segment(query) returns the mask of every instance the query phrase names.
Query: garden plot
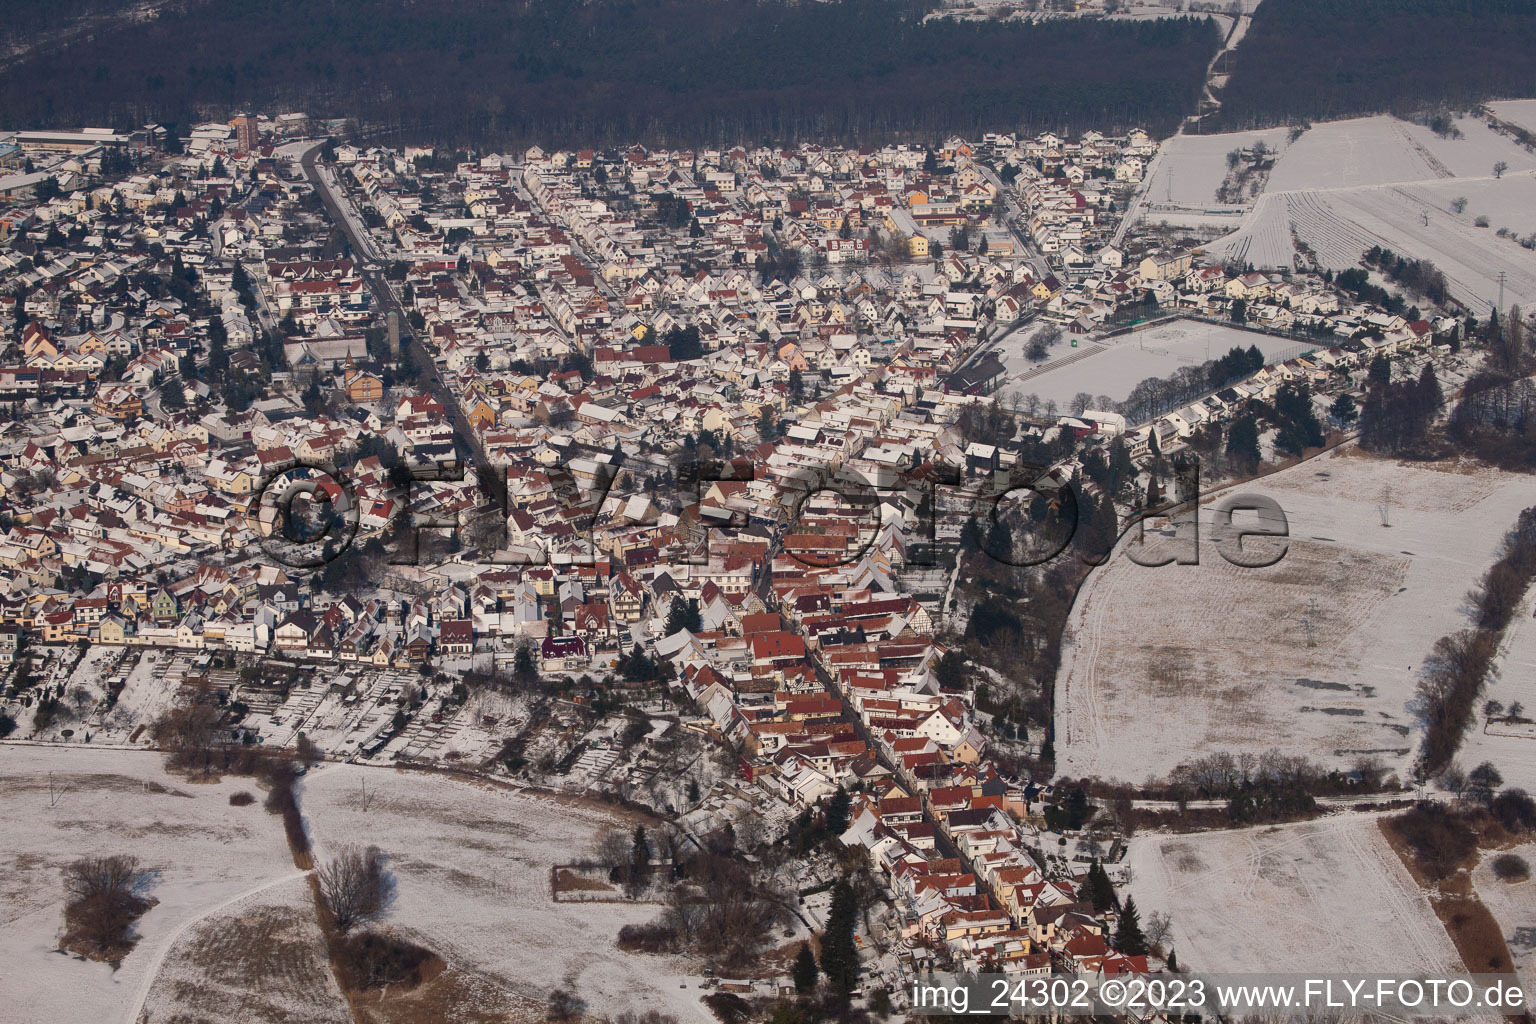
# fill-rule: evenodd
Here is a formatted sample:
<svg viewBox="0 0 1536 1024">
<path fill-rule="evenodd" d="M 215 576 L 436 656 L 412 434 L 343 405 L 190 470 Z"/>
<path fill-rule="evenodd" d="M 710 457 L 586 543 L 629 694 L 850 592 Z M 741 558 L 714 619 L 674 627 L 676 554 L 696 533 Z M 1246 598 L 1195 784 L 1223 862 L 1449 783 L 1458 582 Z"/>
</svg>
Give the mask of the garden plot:
<svg viewBox="0 0 1536 1024">
<path fill-rule="evenodd" d="M 5 965 L 3 1020 L 42 1024 L 134 1020 L 162 964 L 181 936 L 205 917 L 222 914 L 265 891 L 298 878 L 277 818 L 264 812 L 259 803 L 239 808 L 228 804 L 231 793 L 255 788 L 249 779 L 230 779 L 214 784 L 191 784 L 165 772 L 156 753 L 75 745 L 65 748 L 8 745 L 0 749 L 0 833 L 6 837 L 4 863 L 0 865 L 0 959 Z M 147 895 L 159 901 L 136 923 L 140 942 L 117 969 L 54 951 L 63 920 L 62 867 L 83 855 L 132 855 L 156 874 Z"/>
<path fill-rule="evenodd" d="M 1468 623 L 1463 597 L 1492 562 L 1501 538 L 1531 498 L 1528 478 L 1488 470 L 1396 463 L 1344 448 L 1236 489 L 1273 498 L 1288 516 L 1290 539 L 1287 556 L 1270 568 L 1238 568 L 1221 559 L 1210 539 L 1210 502 L 1203 508 L 1200 564 L 1147 568 L 1129 560 L 1127 539 L 1107 564 L 1091 573 L 1074 605 L 1057 685 L 1056 748 L 1061 774 L 1138 781 L 1209 753 L 1282 751 L 1341 768 L 1368 754 L 1403 773 L 1419 740 L 1419 728 L 1407 709 L 1423 659 L 1437 638 Z M 1150 533 L 1149 554 L 1164 540 Z"/>
<path fill-rule="evenodd" d="M 534 1007 L 569 974 L 595 1014 L 652 1009 L 676 1015 L 686 1024 L 711 1020 L 694 986 L 684 988 L 677 960 L 623 953 L 614 946 L 619 927 L 655 918 L 655 905 L 620 903 L 555 904 L 550 891 L 550 868 L 587 855 L 598 832 L 609 826 L 629 830 L 635 825 L 597 806 L 542 797 L 489 784 L 473 784 L 435 773 L 393 771 L 332 763 L 306 777 L 300 801 L 322 861 L 346 842 L 374 842 L 389 856 L 398 896 L 386 924 L 435 951 L 450 965 L 446 983 L 474 990 L 478 1007 Z M 365 811 L 362 785 L 366 778 L 369 799 Z"/>
<path fill-rule="evenodd" d="M 1042 402 L 1055 401 L 1060 411 L 1065 412 L 1077 392 L 1107 396 L 1115 402 L 1124 401 L 1136 385 L 1148 377 L 1167 377 L 1182 366 L 1195 365 L 1226 354 L 1230 348 L 1257 345 L 1271 363 L 1300 354 L 1312 348 L 1296 341 L 1201 321 L 1178 320 L 1100 343 L 1083 340 L 1077 350 L 1059 342 L 1052 351 L 1057 358 L 1037 365 L 1024 358 L 1025 340 L 1015 339 L 999 353 L 1009 373 L 1002 397 L 1006 403 L 1013 396 L 1037 395 Z"/>
<path fill-rule="evenodd" d="M 1477 896 L 1493 915 L 1501 928 L 1516 971 L 1527 988 L 1536 982 L 1536 878 L 1513 884 L 1499 880 L 1492 871 L 1492 862 L 1499 853 L 1508 852 L 1523 857 L 1529 864 L 1536 865 L 1536 843 L 1527 843 L 1505 851 L 1486 851 L 1472 876 Z"/>
<path fill-rule="evenodd" d="M 1139 837 L 1132 841 L 1129 856 L 1134 878 L 1130 888 L 1145 921 L 1154 910 L 1172 915 L 1171 940 L 1181 965 L 1202 972 L 1346 972 L 1441 975 L 1464 967 L 1428 900 L 1379 831 L 1374 815 L 1346 814 L 1310 822 L 1242 830 Z"/>
<path fill-rule="evenodd" d="M 1536 793 L 1536 725 L 1485 720 L 1479 713 L 1463 741 L 1458 760 L 1469 769 L 1487 760 L 1500 770 L 1506 784 Z M 1522 719 L 1536 719 L 1536 619 L 1532 615 L 1536 594 L 1530 594 L 1508 629 L 1497 665 L 1498 674 L 1487 686 L 1484 698 L 1497 700 L 1507 707 L 1517 703 L 1523 706 Z"/>
</svg>

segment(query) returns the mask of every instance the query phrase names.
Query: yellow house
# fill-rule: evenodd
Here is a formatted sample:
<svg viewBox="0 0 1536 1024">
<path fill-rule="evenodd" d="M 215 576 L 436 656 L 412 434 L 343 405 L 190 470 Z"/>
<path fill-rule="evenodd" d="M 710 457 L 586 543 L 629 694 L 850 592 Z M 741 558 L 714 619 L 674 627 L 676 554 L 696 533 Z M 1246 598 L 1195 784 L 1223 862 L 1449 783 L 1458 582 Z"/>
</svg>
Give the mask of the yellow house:
<svg viewBox="0 0 1536 1024">
<path fill-rule="evenodd" d="M 477 430 L 484 430 L 497 424 L 497 416 L 495 410 L 483 399 L 477 399 L 467 414 L 467 419 Z"/>
<path fill-rule="evenodd" d="M 910 255 L 915 258 L 927 258 L 930 254 L 929 240 L 921 234 L 914 234 L 907 239 L 907 247 Z"/>
<path fill-rule="evenodd" d="M 377 375 L 364 371 L 355 371 L 347 375 L 345 388 L 349 401 L 359 403 L 381 400 L 383 393 L 382 379 Z"/>
<path fill-rule="evenodd" d="M 100 622 L 98 629 L 99 642 L 106 645 L 125 645 L 125 634 L 124 621 L 120 616 L 109 615 Z"/>
<path fill-rule="evenodd" d="M 1055 282 L 1054 277 L 1048 277 L 1043 280 L 1037 281 L 1031 289 L 1031 295 L 1038 302 L 1046 302 L 1060 291 L 1059 284 L 1053 289 L 1048 282 Z"/>
</svg>

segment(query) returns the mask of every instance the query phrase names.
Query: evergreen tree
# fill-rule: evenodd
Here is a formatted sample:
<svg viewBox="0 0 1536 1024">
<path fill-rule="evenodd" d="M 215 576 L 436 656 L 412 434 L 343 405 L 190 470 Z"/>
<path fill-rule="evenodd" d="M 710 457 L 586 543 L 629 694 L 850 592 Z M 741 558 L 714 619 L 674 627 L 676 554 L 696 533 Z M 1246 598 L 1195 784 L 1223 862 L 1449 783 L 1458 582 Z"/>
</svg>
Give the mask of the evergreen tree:
<svg viewBox="0 0 1536 1024">
<path fill-rule="evenodd" d="M 687 628 L 688 612 L 687 605 L 680 596 L 674 598 L 670 605 L 664 628 L 664 636 L 671 636 Z"/>
<path fill-rule="evenodd" d="M 1176 951 L 1170 949 L 1167 960 L 1167 966 L 1169 971 L 1174 972 L 1178 972 L 1178 965 L 1176 955 Z"/>
<path fill-rule="evenodd" d="M 1372 387 L 1383 386 L 1390 383 L 1391 371 L 1390 363 L 1384 355 L 1378 353 L 1368 365 L 1367 382 Z"/>
<path fill-rule="evenodd" d="M 1118 494 L 1121 490 L 1135 475 L 1135 468 L 1130 456 L 1128 448 L 1123 438 L 1117 436 L 1110 441 L 1108 448 L 1109 458 L 1109 490 L 1111 494 Z"/>
<path fill-rule="evenodd" d="M 808 942 L 803 942 L 792 969 L 792 976 L 797 992 L 803 994 L 813 991 L 816 985 L 819 975 L 819 969 Z"/>
<path fill-rule="evenodd" d="M 839 786 L 837 790 L 829 799 L 825 810 L 827 828 L 830 834 L 835 836 L 840 835 L 848 829 L 851 800 L 849 795 L 843 787 Z"/>
<path fill-rule="evenodd" d="M 168 382 L 160 387 L 159 391 L 161 407 L 168 411 L 179 411 L 185 408 L 185 400 L 182 382 L 178 379 Z"/>
<path fill-rule="evenodd" d="M 537 678 L 538 673 L 532 657 L 530 644 L 524 643 L 518 646 L 514 655 L 513 670 L 514 677 L 521 682 L 528 682 Z"/>
<path fill-rule="evenodd" d="M 643 826 L 637 826 L 633 835 L 631 860 L 634 867 L 637 872 L 649 864 L 651 853 L 649 842 Z"/>
<path fill-rule="evenodd" d="M 1443 403 L 1443 393 L 1432 363 L 1426 362 L 1421 372 L 1417 387 L 1416 401 L 1417 411 L 1425 424 L 1431 422 Z"/>
<path fill-rule="evenodd" d="M 859 966 L 857 949 L 853 936 L 857 910 L 856 898 L 851 887 L 846 880 L 840 880 L 834 887 L 826 928 L 821 945 L 821 969 L 831 983 L 846 994 L 856 987 Z"/>
<path fill-rule="evenodd" d="M 1113 885 L 1100 861 L 1095 857 L 1089 870 L 1087 880 L 1088 897 L 1096 912 L 1103 913 L 1108 911 L 1117 905 Z"/>
<path fill-rule="evenodd" d="M 1246 472 L 1254 472 L 1261 458 L 1256 420 L 1250 415 L 1244 415 L 1235 420 L 1229 429 L 1226 447 L 1226 455 Z"/>
<path fill-rule="evenodd" d="M 1147 944 L 1139 923 L 1139 914 L 1133 897 L 1128 897 L 1122 909 L 1115 937 L 1115 945 L 1120 951 L 1128 956 L 1144 955 L 1148 952 Z"/>
</svg>

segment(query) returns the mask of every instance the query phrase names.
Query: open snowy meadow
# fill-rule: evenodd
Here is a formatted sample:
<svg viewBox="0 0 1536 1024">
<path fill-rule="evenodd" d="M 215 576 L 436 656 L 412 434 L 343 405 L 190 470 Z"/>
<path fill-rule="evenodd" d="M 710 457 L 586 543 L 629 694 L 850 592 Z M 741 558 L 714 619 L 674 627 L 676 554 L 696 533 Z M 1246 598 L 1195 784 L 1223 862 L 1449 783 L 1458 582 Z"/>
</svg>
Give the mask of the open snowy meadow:
<svg viewBox="0 0 1536 1024">
<path fill-rule="evenodd" d="M 1134 873 L 1131 889 L 1144 918 L 1157 910 L 1172 915 L 1171 943 L 1181 965 L 1201 972 L 1335 972 L 1425 973 L 1432 976 L 1465 969 L 1426 896 L 1383 837 L 1372 814 L 1342 814 L 1310 822 L 1180 835 L 1147 835 L 1132 839 L 1128 861 Z"/>
<path fill-rule="evenodd" d="M 473 1007 L 485 1015 L 530 1013 L 542 1020 L 546 994 L 569 978 L 595 1014 L 654 1009 L 677 1016 L 685 1024 L 710 1021 L 696 984 L 685 985 L 674 959 L 619 952 L 614 943 L 620 926 L 652 920 L 660 908 L 650 903 L 553 902 L 550 887 L 551 867 L 590 856 L 594 838 L 604 827 L 634 828 L 606 809 L 434 773 L 394 771 L 333 763 L 314 770 L 304 781 L 300 798 L 320 863 L 345 844 L 376 844 L 388 858 L 398 894 L 385 925 L 443 957 L 449 972 L 409 996 L 457 1013 Z"/>
<path fill-rule="evenodd" d="M 1149 170 L 1140 215 L 1147 224 L 1166 223 L 1224 233 L 1205 247 L 1214 258 L 1265 268 L 1291 268 L 1299 241 L 1313 251 L 1319 264 L 1337 270 L 1357 265 L 1362 251 L 1378 245 L 1412 257 L 1430 259 L 1445 272 L 1452 295 L 1481 312 L 1496 301 L 1500 271 L 1505 272 L 1505 302 L 1536 302 L 1536 254 L 1516 241 L 1536 230 L 1536 157 L 1511 136 L 1475 116 L 1454 119 L 1455 135 L 1441 136 L 1426 127 L 1386 115 L 1315 124 L 1291 142 L 1287 130 L 1176 137 L 1165 143 Z M 1217 203 L 1217 191 L 1227 176 L 1226 153 L 1261 142 L 1279 154 L 1256 202 Z M 1495 114 L 1513 123 L 1536 122 L 1536 100 L 1494 105 Z M 1460 214 L 1451 209 L 1456 199 L 1467 200 Z"/>
<path fill-rule="evenodd" d="M 1091 572 L 1073 608 L 1056 687 L 1056 751 L 1062 775 L 1139 782 L 1209 753 L 1282 751 L 1345 769 L 1361 756 L 1374 756 L 1399 773 L 1407 769 L 1421 732 L 1408 707 L 1423 660 L 1438 637 L 1468 624 L 1464 597 L 1492 562 L 1501 538 L 1532 499 L 1528 478 L 1483 468 L 1409 464 L 1367 456 L 1348 446 L 1230 491 L 1271 497 L 1288 519 L 1289 544 L 1286 556 L 1270 568 L 1233 567 L 1219 555 L 1209 533 L 1213 498 L 1202 504 L 1200 563 L 1149 568 L 1130 561 L 1128 536 L 1107 564 Z M 1148 530 L 1147 554 L 1171 542 Z"/>
<path fill-rule="evenodd" d="M 5 963 L 0 1022 L 20 1024 L 137 1023 L 145 1011 L 154 1022 L 250 1021 L 277 1024 L 345 1024 L 353 1019 L 327 961 L 307 874 L 295 868 L 279 818 L 262 809 L 263 791 L 248 777 L 197 784 L 164 771 L 160 754 L 115 747 L 0 745 L 0 827 L 7 839 L 0 876 L 0 961 Z M 569 981 L 597 1014 L 657 1008 L 691 1024 L 711 1019 L 672 959 L 624 953 L 614 946 L 619 927 L 655 918 L 659 907 L 650 903 L 554 903 L 550 889 L 551 868 L 589 855 L 596 833 L 609 826 L 629 831 L 635 822 L 600 807 L 427 773 L 331 764 L 314 768 L 300 785 L 300 802 L 319 864 L 345 845 L 376 845 L 386 854 L 396 887 L 395 904 L 381 925 L 429 948 L 448 964 L 444 974 L 380 1007 L 363 996 L 367 1019 L 542 1020 L 548 991 Z M 138 944 L 116 967 L 58 952 L 64 904 L 61 869 L 82 855 L 133 855 L 153 874 L 146 895 L 157 902 L 137 923 Z M 250 806 L 232 806 L 229 797 L 244 790 L 257 798 Z"/>
<path fill-rule="evenodd" d="M 1037 395 L 1042 403 L 1053 399 L 1064 413 L 1076 393 L 1107 396 L 1116 402 L 1125 400 L 1137 384 L 1149 377 L 1168 377 L 1182 366 L 1195 365 L 1225 355 L 1231 348 L 1257 346 L 1270 363 L 1291 358 L 1317 347 L 1296 341 L 1212 323 L 1183 319 L 1102 341 L 1079 340 L 1079 347 L 1074 349 L 1065 337 L 1051 348 L 1051 359 L 1033 364 L 1024 355 L 1028 339 L 1023 334 L 1012 337 L 999 354 L 1007 370 L 1008 379 L 999 396 L 1006 404 L 1015 396 Z"/>
<path fill-rule="evenodd" d="M 201 922 L 279 892 L 286 883 L 302 881 L 285 842 L 280 819 L 265 812 L 260 805 L 231 806 L 231 793 L 256 790 L 249 778 L 194 784 L 165 772 L 156 753 L 84 746 L 36 747 L 7 744 L 0 748 L 0 834 L 5 835 L 5 858 L 0 867 L 0 961 L 5 964 L 0 1020 L 28 1024 L 77 1024 L 81 1021 L 134 1023 L 173 947 Z M 57 951 L 65 902 L 60 873 L 66 864 L 85 855 L 132 855 L 155 874 L 146 895 L 158 902 L 136 923 L 140 941 L 117 968 Z"/>
<path fill-rule="evenodd" d="M 1500 771 L 1506 784 L 1536 793 L 1536 725 L 1520 722 L 1486 721 L 1480 713 L 1463 741 L 1459 758 L 1464 767 L 1470 769 L 1484 762 L 1493 763 Z M 1507 630 L 1496 666 L 1497 674 L 1487 685 L 1485 698 L 1500 701 L 1506 708 L 1519 703 L 1523 708 L 1522 719 L 1536 719 L 1536 616 L 1536 591 L 1529 594 Z"/>
</svg>

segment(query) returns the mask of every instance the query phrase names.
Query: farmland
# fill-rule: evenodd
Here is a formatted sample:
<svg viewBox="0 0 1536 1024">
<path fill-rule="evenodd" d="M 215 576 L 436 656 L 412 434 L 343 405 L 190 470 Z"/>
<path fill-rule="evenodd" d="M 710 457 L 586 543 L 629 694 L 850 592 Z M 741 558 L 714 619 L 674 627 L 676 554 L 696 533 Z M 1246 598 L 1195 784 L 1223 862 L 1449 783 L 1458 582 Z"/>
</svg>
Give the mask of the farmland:
<svg viewBox="0 0 1536 1024">
<path fill-rule="evenodd" d="M 1000 353 L 1009 375 L 1002 397 L 1037 395 L 1042 402 L 1054 401 L 1064 411 L 1076 393 L 1084 392 L 1122 402 L 1138 383 L 1150 376 L 1166 377 L 1182 366 L 1198 364 L 1225 354 L 1230 348 L 1257 345 L 1270 362 L 1293 357 L 1311 348 L 1292 339 L 1275 337 L 1216 324 L 1186 320 L 1179 320 L 1103 341 L 1081 340 L 1076 350 L 1065 339 L 1053 346 L 1050 361 L 1038 364 L 1029 362 L 1024 354 L 1027 338 L 1016 334 Z"/>
<path fill-rule="evenodd" d="M 0 747 L 0 825 L 8 837 L 8 858 L 0 870 L 0 953 L 7 966 L 7 1002 L 0 1020 L 45 1024 L 138 1019 L 141 1007 L 156 1021 L 344 1022 L 352 1020 L 325 958 L 308 882 L 294 867 L 278 819 L 254 805 L 231 806 L 230 794 L 257 788 L 246 778 L 196 784 L 165 772 L 156 753 L 77 745 Z M 443 1019 L 481 1020 L 535 1012 L 542 1019 L 544 997 L 568 975 L 596 1012 L 656 1008 L 690 1022 L 707 1020 L 697 995 L 663 959 L 622 953 L 613 946 L 619 926 L 655 917 L 651 903 L 555 904 L 550 893 L 550 868 L 585 856 L 603 826 L 634 827 L 605 809 L 429 774 L 330 764 L 313 770 L 302 785 L 301 804 L 320 859 L 349 843 L 377 843 L 388 857 L 399 895 L 383 926 L 422 943 L 446 960 L 447 972 L 383 1007 L 365 997 L 364 1017 L 384 1022 L 413 1007 Z M 116 968 L 57 952 L 63 905 L 60 869 L 85 854 L 136 856 L 153 873 L 147 895 L 158 901 L 138 922 L 139 944 Z"/>
<path fill-rule="evenodd" d="M 1073 609 L 1057 686 L 1055 735 L 1061 773 L 1136 782 L 1212 752 L 1255 753 L 1276 749 L 1340 768 L 1371 755 L 1400 773 L 1407 768 L 1420 731 L 1408 708 L 1418 670 L 1435 639 L 1467 623 L 1463 596 L 1493 560 L 1500 539 L 1529 500 L 1528 480 L 1488 469 L 1400 464 L 1344 448 L 1243 486 L 1242 491 L 1273 497 L 1288 516 L 1290 539 L 1287 556 L 1269 568 L 1245 569 L 1226 564 L 1209 542 L 1210 503 L 1202 509 L 1202 528 L 1207 531 L 1200 564 L 1147 568 L 1131 562 L 1125 541 L 1108 564 L 1091 572 Z"/>
<path fill-rule="evenodd" d="M 1536 229 L 1536 156 L 1480 118 L 1455 118 L 1453 134 L 1442 136 L 1425 127 L 1385 115 L 1315 124 L 1292 141 L 1284 130 L 1172 138 L 1153 161 L 1144 193 L 1143 220 L 1220 235 L 1206 247 L 1212 256 L 1232 263 L 1282 269 L 1293 267 L 1298 241 L 1312 251 L 1319 266 L 1337 270 L 1355 266 L 1366 249 L 1377 246 L 1433 262 L 1445 272 L 1452 295 L 1481 314 L 1487 310 L 1498 293 L 1499 272 L 1505 272 L 1506 301 L 1536 301 L 1536 254 L 1516 242 Z M 1227 174 L 1226 153 L 1260 142 L 1279 154 L 1256 201 L 1249 206 L 1216 203 L 1217 190 Z M 1511 103 L 1505 114 L 1513 123 L 1527 108 Z M 1466 198 L 1465 210 L 1454 212 L 1453 202 Z M 1493 169 L 1500 162 L 1508 168 L 1496 177 Z"/>
<path fill-rule="evenodd" d="M 399 892 L 388 924 L 443 957 L 450 970 L 414 995 L 455 1007 L 511 1014 L 541 1004 L 548 991 L 569 976 L 595 1013 L 653 1009 L 676 1015 L 684 1024 L 709 1020 L 696 988 L 679 988 L 683 980 L 660 958 L 622 953 L 613 946 L 619 927 L 655 918 L 657 907 L 644 903 L 554 903 L 550 891 L 550 868 L 586 856 L 598 831 L 616 823 L 608 811 L 484 784 L 470 784 L 440 774 L 387 772 L 350 765 L 328 765 L 307 777 L 301 799 L 321 860 L 345 843 L 374 842 L 386 853 Z"/>
<path fill-rule="evenodd" d="M 1512 172 L 1536 169 L 1536 155 L 1528 153 L 1509 136 L 1497 133 L 1475 118 L 1459 118 L 1453 123 L 1461 138 L 1445 138 L 1422 126 L 1384 115 L 1316 124 L 1300 136 L 1279 158 L 1269 178 L 1268 191 L 1348 188 L 1444 178 L 1488 176 L 1495 162 L 1504 160 Z"/>
<path fill-rule="evenodd" d="M 1536 228 L 1532 212 L 1536 198 L 1536 176 L 1522 172 L 1495 179 L 1489 177 L 1429 183 L 1265 193 L 1238 231 L 1207 246 L 1215 257 L 1262 267 L 1291 267 L 1295 236 L 1313 250 L 1320 266 L 1338 270 L 1357 265 L 1363 252 L 1376 245 L 1413 258 L 1429 259 L 1445 273 L 1450 294 L 1483 316 L 1499 294 L 1499 275 L 1503 271 L 1506 302 L 1530 303 L 1536 296 L 1536 253 L 1497 233 L 1500 226 L 1522 235 Z M 1455 214 L 1450 204 L 1459 197 L 1467 197 L 1467 210 Z M 1487 226 L 1478 226 L 1477 218 L 1487 217 Z"/>
<path fill-rule="evenodd" d="M 164 771 L 158 754 L 75 746 L 71 749 L 9 746 L 0 751 L 0 826 L 7 838 L 7 858 L 0 871 L 0 956 L 6 964 L 4 1019 L 39 1024 L 70 1024 L 82 1020 L 133 1020 L 162 963 L 181 934 L 209 914 L 222 914 L 298 878 L 278 820 L 259 805 L 231 807 L 229 795 L 251 787 L 246 779 L 192 785 Z M 55 952 L 64 901 L 59 872 L 66 863 L 84 855 L 133 855 L 155 874 L 147 895 L 159 902 L 138 921 L 139 943 L 117 968 Z"/>
<path fill-rule="evenodd" d="M 1439 974 L 1463 967 L 1426 897 L 1385 840 L 1371 815 L 1347 814 L 1312 822 L 1231 831 L 1141 837 L 1132 841 L 1128 860 L 1135 874 L 1131 890 L 1144 916 L 1158 910 L 1172 915 L 1172 943 L 1181 964 L 1208 971 L 1382 972 Z"/>
<path fill-rule="evenodd" d="M 1516 970 L 1527 987 L 1536 981 L 1536 879 L 1513 882 L 1502 881 L 1493 874 L 1492 864 L 1499 851 L 1485 853 L 1472 875 L 1477 896 L 1493 915 L 1503 934 Z M 1536 863 L 1536 843 L 1526 843 L 1508 851 L 1524 858 L 1529 863 Z"/>
<path fill-rule="evenodd" d="M 1507 783 L 1536 793 L 1536 725 L 1495 721 L 1487 722 L 1479 715 L 1463 741 L 1460 760 L 1468 769 L 1487 760 L 1497 766 Z M 1528 594 L 1525 602 L 1508 628 L 1498 663 L 1498 675 L 1488 685 L 1486 696 L 1508 706 L 1518 703 L 1524 706 L 1524 719 L 1536 718 L 1536 619 L 1532 615 L 1536 594 Z"/>
</svg>

